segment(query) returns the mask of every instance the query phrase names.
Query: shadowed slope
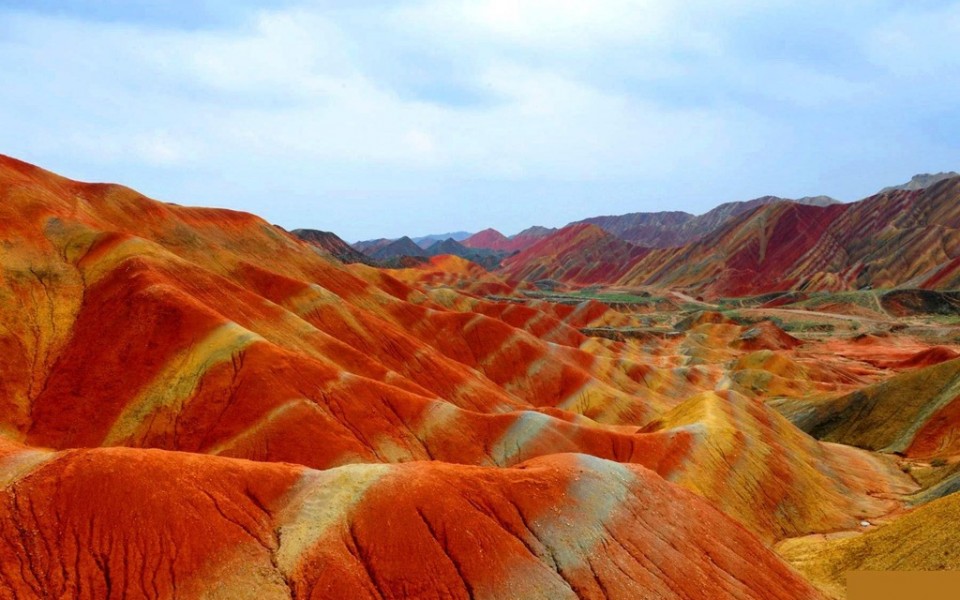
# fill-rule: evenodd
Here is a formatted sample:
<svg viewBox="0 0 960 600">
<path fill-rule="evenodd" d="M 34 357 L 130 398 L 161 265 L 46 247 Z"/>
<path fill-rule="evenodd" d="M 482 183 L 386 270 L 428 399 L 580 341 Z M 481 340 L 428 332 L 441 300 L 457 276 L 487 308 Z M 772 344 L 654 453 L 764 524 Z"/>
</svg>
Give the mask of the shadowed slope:
<svg viewBox="0 0 960 600">
<path fill-rule="evenodd" d="M 806 532 L 855 528 L 860 519 L 886 514 L 901 506 L 893 497 L 917 489 L 912 481 L 900 472 L 893 461 L 841 446 L 821 444 L 796 429 L 784 418 L 760 402 L 727 391 L 721 394 L 707 393 L 692 398 L 645 429 L 688 431 L 693 439 L 680 467 L 668 474 L 668 478 L 711 500 L 768 541 L 800 535 Z"/>
<path fill-rule="evenodd" d="M 828 539 L 818 536 L 785 541 L 777 547 L 778 552 L 830 596 L 836 598 L 845 598 L 845 574 L 850 571 L 928 571 L 960 569 L 960 531 L 954 526 L 960 519 L 960 495 L 955 494 L 919 507 L 896 521 L 873 528 L 864 533 Z"/>
<path fill-rule="evenodd" d="M 817 400 L 784 400 L 776 403 L 778 409 L 786 415 L 798 426 L 817 438 L 887 452 L 898 452 L 913 457 L 926 458 L 957 455 L 960 451 L 960 360 L 951 360 L 939 364 L 906 372 L 880 383 L 840 397 Z"/>
<path fill-rule="evenodd" d="M 374 250 L 368 251 L 371 258 L 378 260 L 384 260 L 402 257 L 426 257 L 426 251 L 419 246 L 408 237 L 405 236 Z"/>
<path fill-rule="evenodd" d="M 361 263 L 373 266 L 377 263 L 365 254 L 355 249 L 335 234 L 331 232 L 309 229 L 298 229 L 291 232 L 302 240 L 326 252 L 338 260 L 345 263 Z"/>
</svg>

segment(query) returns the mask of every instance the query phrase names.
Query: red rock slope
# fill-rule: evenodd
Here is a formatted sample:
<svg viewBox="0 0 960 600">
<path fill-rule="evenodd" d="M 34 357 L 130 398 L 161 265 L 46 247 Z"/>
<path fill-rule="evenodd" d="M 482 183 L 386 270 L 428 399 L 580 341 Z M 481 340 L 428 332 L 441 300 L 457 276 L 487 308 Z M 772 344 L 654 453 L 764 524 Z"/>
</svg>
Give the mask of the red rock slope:
<svg viewBox="0 0 960 600">
<path fill-rule="evenodd" d="M 462 243 L 465 246 L 471 248 L 478 248 L 497 250 L 506 250 L 509 243 L 509 238 L 493 228 L 489 228 L 476 233 L 465 239 Z"/>
<path fill-rule="evenodd" d="M 620 238 L 641 246 L 655 248 L 679 247 L 699 239 L 716 229 L 735 216 L 752 211 L 759 206 L 782 202 L 794 202 L 801 204 L 824 206 L 836 203 L 833 199 L 823 196 L 803 198 L 798 200 L 793 200 L 772 196 L 764 196 L 749 201 L 731 202 L 722 204 L 703 214 L 695 216 L 685 212 L 671 211 L 648 213 L 631 213 L 622 215 L 593 217 L 576 222 L 571 225 L 587 223 L 596 225 Z"/>
<path fill-rule="evenodd" d="M 960 283 L 960 177 L 944 179 L 923 190 L 892 190 L 851 204 L 811 204 L 788 202 L 758 202 L 754 209 L 734 215 L 680 247 L 643 250 L 585 223 L 570 225 L 503 262 L 503 275 L 512 281 L 552 279 L 574 284 L 615 283 L 625 286 L 653 286 L 683 290 L 712 297 L 750 295 L 789 290 L 813 291 L 905 287 L 954 290 Z"/>
<path fill-rule="evenodd" d="M 814 589 L 743 528 L 695 496 L 669 484 L 647 470 L 579 455 L 560 455 L 531 461 L 507 470 L 425 463 L 350 466 L 326 471 L 178 453 L 121 449 L 83 450 L 56 454 L 26 450 L 7 444 L 0 447 L 0 464 L 18 469 L 0 494 L 0 598 L 226 597 L 233 598 L 718 598 L 818 598 Z"/>
<path fill-rule="evenodd" d="M 363 596 L 559 596 L 806 597 L 814 593 L 763 546 L 785 537 L 847 528 L 857 518 L 888 514 L 911 483 L 888 459 L 815 441 L 764 407 L 759 396 L 709 395 L 739 362 L 748 373 L 775 373 L 778 393 L 810 389 L 790 382 L 817 374 L 768 349 L 763 356 L 736 341 L 746 332 L 730 323 L 704 323 L 658 349 L 585 337 L 579 329 L 624 318 L 595 302 L 572 307 L 492 301 L 454 279 L 340 264 L 251 214 L 161 204 L 120 186 L 78 183 L 4 156 L 0 161 L 0 597 L 172 597 L 289 597 Z M 462 262 L 438 261 L 431 268 L 470 271 Z M 729 477 L 729 457 L 737 457 L 739 477 Z M 742 384 L 759 395 L 759 376 Z"/>
<path fill-rule="evenodd" d="M 502 276 L 513 281 L 535 281 L 545 279 L 553 279 L 576 284 L 589 284 L 616 280 L 625 274 L 629 266 L 649 251 L 629 243 L 591 224 L 581 224 L 568 226 L 549 236 L 538 241 L 518 254 L 503 260 Z"/>
<path fill-rule="evenodd" d="M 494 229 L 486 229 L 475 234 L 466 239 L 462 243 L 469 248 L 486 249 L 509 252 L 513 252 L 523 250 L 540 240 L 554 233 L 556 229 L 534 226 L 524 230 L 513 236 L 508 237 Z"/>
<path fill-rule="evenodd" d="M 683 288 L 712 295 L 743 295 L 790 289 L 817 290 L 843 290 L 863 287 L 886 288 L 901 286 L 947 289 L 960 285 L 960 212 L 957 208 L 960 195 L 960 178 L 947 179 L 921 191 L 889 191 L 855 203 L 820 206 L 780 203 L 764 206 L 740 218 L 736 218 L 702 240 L 679 249 L 654 251 L 637 262 L 620 281 L 626 284 L 646 284 Z"/>
</svg>

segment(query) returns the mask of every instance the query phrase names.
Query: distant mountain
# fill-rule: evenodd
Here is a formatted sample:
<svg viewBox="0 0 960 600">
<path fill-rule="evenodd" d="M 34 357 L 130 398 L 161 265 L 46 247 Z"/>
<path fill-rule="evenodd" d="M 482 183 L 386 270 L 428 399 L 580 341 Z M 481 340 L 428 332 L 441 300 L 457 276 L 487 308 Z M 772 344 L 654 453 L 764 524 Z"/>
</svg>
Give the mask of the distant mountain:
<svg viewBox="0 0 960 600">
<path fill-rule="evenodd" d="M 509 243 L 505 249 L 509 251 L 513 251 L 524 250 L 538 241 L 558 231 L 558 228 L 550 228 L 539 226 L 532 226 L 509 238 Z"/>
<path fill-rule="evenodd" d="M 412 239 L 416 244 L 425 249 L 429 247 L 436 242 L 451 239 L 458 242 L 465 240 L 472 235 L 470 232 L 462 231 L 457 231 L 440 234 L 431 234 L 419 237 L 413 237 Z"/>
<path fill-rule="evenodd" d="M 914 175 L 909 182 L 899 185 L 886 187 L 879 193 L 901 190 L 908 191 L 925 189 L 930 186 L 938 182 L 949 178 L 960 177 L 960 173 L 951 172 L 942 172 L 934 174 L 927 173 Z"/>
<path fill-rule="evenodd" d="M 641 246 L 655 248 L 678 247 L 701 238 L 721 225 L 732 217 L 752 210 L 759 206 L 779 202 L 795 202 L 800 204 L 822 206 L 838 203 L 828 196 L 805 197 L 794 201 L 774 196 L 765 196 L 756 199 L 722 204 L 704 214 L 696 216 L 685 212 L 677 211 L 646 213 L 648 212 L 631 213 L 623 215 L 594 217 L 571 223 L 571 225 L 586 223 L 597 225 L 606 231 L 626 240 Z"/>
<path fill-rule="evenodd" d="M 750 212 L 761 206 L 779 203 L 791 203 L 812 206 L 827 206 L 840 203 L 831 197 L 821 195 L 796 199 L 791 199 L 774 196 L 764 196 L 750 200 L 725 203 L 701 215 L 695 217 L 682 227 L 681 237 L 685 238 L 684 244 L 701 238 L 715 230 L 733 217 Z"/>
<path fill-rule="evenodd" d="M 381 238 L 369 240 L 359 241 L 352 244 L 351 245 L 354 249 L 369 255 L 384 247 L 389 245 L 395 241 L 394 239 Z"/>
<path fill-rule="evenodd" d="M 689 240 L 681 233 L 684 225 L 697 218 L 688 213 L 678 211 L 649 213 L 645 212 L 632 213 L 621 215 L 597 216 L 572 223 L 569 225 L 589 224 L 596 225 L 605 231 L 623 239 L 647 247 L 665 247 L 679 245 Z"/>
<path fill-rule="evenodd" d="M 625 241 L 593 224 L 580 223 L 567 226 L 540 240 L 517 254 L 504 259 L 502 272 L 508 280 L 518 281 L 559 280 L 576 284 L 588 284 L 615 281 L 627 272 L 632 264 L 650 250 Z"/>
<path fill-rule="evenodd" d="M 442 241 L 438 241 L 426 249 L 426 254 L 430 256 L 451 255 L 460 257 L 469 260 L 478 264 L 489 270 L 499 267 L 501 260 L 507 253 L 500 251 L 481 248 L 470 248 L 451 238 Z"/>
<path fill-rule="evenodd" d="M 654 248 L 678 247 L 701 238 L 721 225 L 728 219 L 751 210 L 761 205 L 777 202 L 793 202 L 806 205 L 825 206 L 838 202 L 827 196 L 804 197 L 795 201 L 774 196 L 765 196 L 747 201 L 725 203 L 704 214 L 696 216 L 685 212 L 673 211 L 648 213 L 644 212 L 594 217 L 574 222 L 569 225 L 592 224 L 624 240 L 640 246 Z M 425 251 L 438 242 L 455 241 L 467 248 L 491 250 L 506 253 L 511 253 L 525 250 L 537 242 L 557 232 L 555 228 L 532 226 L 510 237 L 491 227 L 473 234 L 462 231 L 445 234 L 435 234 L 409 239 L 421 249 Z M 382 238 L 356 242 L 351 246 L 369 256 L 398 256 L 400 246 L 392 247 L 399 240 Z M 404 256 L 433 256 L 426 252 L 415 252 L 407 245 Z M 474 259 L 456 248 L 450 254 Z M 392 249 L 381 252 L 387 246 Z"/>
<path fill-rule="evenodd" d="M 445 240 L 437 241 L 426 249 L 427 256 L 435 256 L 449 254 L 447 255 L 463 256 L 470 253 L 476 253 L 476 250 L 468 248 L 451 237 Z"/>
<path fill-rule="evenodd" d="M 500 232 L 492 228 L 488 228 L 474 234 L 463 240 L 463 245 L 470 248 L 483 248 L 497 250 L 504 250 L 505 246 L 509 244 L 509 239 Z"/>
<path fill-rule="evenodd" d="M 744 202 L 726 204 L 698 217 L 686 218 L 683 213 L 636 214 L 598 219 L 601 224 L 621 232 L 642 231 L 644 227 L 674 227 L 673 236 L 703 234 L 682 246 L 649 248 L 629 243 L 594 223 L 573 223 L 503 262 L 502 274 L 511 281 L 552 279 L 578 285 L 605 283 L 626 286 L 650 286 L 682 290 L 710 297 L 735 297 L 790 290 L 818 291 L 907 287 L 929 289 L 955 289 L 960 287 L 960 176 L 940 180 L 923 189 L 887 191 L 857 202 L 843 204 L 824 197 L 805 198 L 800 203 L 767 196 Z M 666 239 L 662 234 L 648 229 L 648 239 Z"/>
<path fill-rule="evenodd" d="M 290 232 L 295 236 L 308 243 L 324 251 L 344 263 L 361 263 L 377 267 L 377 262 L 368 256 L 354 248 L 335 234 L 327 231 L 307 229 L 297 229 Z"/>
<path fill-rule="evenodd" d="M 506 236 L 494 229 L 483 230 L 464 240 L 464 245 L 473 248 L 483 248 L 507 252 L 513 252 L 525 249 L 541 239 L 557 231 L 556 229 L 537 226 L 532 226 L 511 237 Z"/>
<path fill-rule="evenodd" d="M 760 206 L 729 221 L 705 237 L 681 248 L 657 249 L 639 259 L 618 283 L 625 285 L 651 285 L 692 291 L 712 296 L 739 296 L 786 290 L 842 290 L 846 289 L 912 287 L 935 289 L 954 289 L 960 286 L 960 177 L 953 177 L 919 190 L 891 190 L 854 203 L 821 206 L 779 202 Z"/>
<path fill-rule="evenodd" d="M 451 237 L 436 241 L 425 248 L 418 244 L 411 238 L 405 236 L 396 240 L 381 239 L 358 242 L 349 248 L 355 252 L 361 252 L 368 260 L 386 268 L 403 268 L 419 264 L 428 257 L 443 255 L 454 255 L 474 262 L 489 270 L 500 266 L 500 261 L 507 253 L 503 251 L 484 248 L 470 248 Z M 427 238 L 417 238 L 423 240 Z"/>
<path fill-rule="evenodd" d="M 379 260 L 386 260 L 405 256 L 414 257 L 426 257 L 427 255 L 423 248 L 417 245 L 411 238 L 405 236 L 370 251 L 366 252 L 370 257 Z"/>
<path fill-rule="evenodd" d="M 817 196 L 809 196 L 791 200 L 786 200 L 799 204 L 815 206 L 827 206 L 841 203 L 841 202 L 829 196 L 823 195 L 819 195 Z"/>
</svg>

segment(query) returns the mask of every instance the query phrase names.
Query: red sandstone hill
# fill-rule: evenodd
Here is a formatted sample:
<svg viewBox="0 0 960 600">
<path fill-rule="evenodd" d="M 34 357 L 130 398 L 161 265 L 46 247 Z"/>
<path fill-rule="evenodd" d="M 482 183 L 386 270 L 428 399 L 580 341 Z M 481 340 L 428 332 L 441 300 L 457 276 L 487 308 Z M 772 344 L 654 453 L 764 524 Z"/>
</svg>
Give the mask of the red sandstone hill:
<svg viewBox="0 0 960 600">
<path fill-rule="evenodd" d="M 641 283 L 684 288 L 715 295 L 747 295 L 779 290 L 841 290 L 867 287 L 886 288 L 901 286 L 944 289 L 955 288 L 960 282 L 960 178 L 945 179 L 923 190 L 885 192 L 855 203 L 819 206 L 779 203 L 761 207 L 731 222 L 700 241 L 679 249 L 651 252 L 633 266 L 621 282 L 635 285 Z"/>
<path fill-rule="evenodd" d="M 486 229 L 471 236 L 462 242 L 467 247 L 478 249 L 485 249 L 506 252 L 513 252 L 523 250 L 555 232 L 555 229 L 537 226 L 533 226 L 524 230 L 513 236 L 508 237 L 494 229 Z"/>
<path fill-rule="evenodd" d="M 700 239 L 676 248 L 640 249 L 599 230 L 588 230 L 589 225 L 569 226 L 504 262 L 503 275 L 513 280 L 555 279 L 570 283 L 614 283 L 626 286 L 660 286 L 713 296 L 739 296 L 789 290 L 815 291 L 905 287 L 931 289 L 954 289 L 960 284 L 960 178 L 947 178 L 921 190 L 892 190 L 850 204 L 775 202 L 758 202 L 752 210 L 731 217 Z"/>
<path fill-rule="evenodd" d="M 827 206 L 837 201 L 825 196 L 810 197 L 793 200 L 770 196 L 765 196 L 747 201 L 724 203 L 701 215 L 695 216 L 686 212 L 674 211 L 648 213 L 644 212 L 612 216 L 591 217 L 571 224 L 587 223 L 596 225 L 620 238 L 644 247 L 663 248 L 682 246 L 704 237 L 732 218 L 749 212 L 764 205 L 782 202 L 793 202 L 806 205 Z"/>
<path fill-rule="evenodd" d="M 538 241 L 558 231 L 556 228 L 551 228 L 540 226 L 532 226 L 510 237 L 510 242 L 506 250 L 515 251 L 524 250 Z"/>
<path fill-rule="evenodd" d="M 493 228 L 489 228 L 476 233 L 465 239 L 462 243 L 465 246 L 471 248 L 481 248 L 495 250 L 505 250 L 509 242 L 509 238 Z"/>
<path fill-rule="evenodd" d="M 0 598 L 41 597 L 473 597 L 814 598 L 818 593 L 769 548 L 784 538 L 856 528 L 858 520 L 892 514 L 915 485 L 890 458 L 813 439 L 765 404 L 766 395 L 806 397 L 823 390 L 849 392 L 863 381 L 862 367 L 802 365 L 781 331 L 727 322 L 698 322 L 680 337 L 640 345 L 586 337 L 581 331 L 627 319 L 596 301 L 570 306 L 485 296 L 510 292 L 510 285 L 463 260 L 446 256 L 397 272 L 340 263 L 302 240 L 250 214 L 163 204 L 122 186 L 76 182 L 4 156 L 0 159 Z M 625 264 L 648 252 L 590 226 L 568 228 L 528 249 L 561 259 L 559 275 L 582 281 L 620 275 L 595 266 L 596 258 L 618 252 Z"/>
<path fill-rule="evenodd" d="M 649 251 L 634 245 L 606 232 L 595 225 L 582 224 L 568 226 L 538 241 L 518 254 L 507 258 L 503 262 L 502 275 L 512 281 L 534 281 L 546 279 L 553 279 L 576 284 L 589 284 L 608 281 L 615 281 L 625 274 L 630 265 Z"/>
<path fill-rule="evenodd" d="M 651 247 L 670 247 L 682 245 L 690 240 L 682 232 L 683 227 L 696 217 L 688 213 L 679 211 L 649 213 L 645 212 L 611 216 L 598 216 L 571 223 L 571 225 L 588 224 L 596 225 L 605 231 L 631 243 Z"/>
<path fill-rule="evenodd" d="M 109 597 L 340 598 L 707 598 L 726 597 L 791 600 L 821 596 L 750 533 L 704 501 L 645 470 L 580 455 L 562 455 L 531 461 L 507 470 L 437 464 L 353 465 L 321 472 L 286 464 L 260 463 L 187 454 L 114 448 L 31 455 L 22 449 L 0 446 L 0 461 L 21 461 L 25 466 L 0 494 L 0 598 Z"/>
</svg>

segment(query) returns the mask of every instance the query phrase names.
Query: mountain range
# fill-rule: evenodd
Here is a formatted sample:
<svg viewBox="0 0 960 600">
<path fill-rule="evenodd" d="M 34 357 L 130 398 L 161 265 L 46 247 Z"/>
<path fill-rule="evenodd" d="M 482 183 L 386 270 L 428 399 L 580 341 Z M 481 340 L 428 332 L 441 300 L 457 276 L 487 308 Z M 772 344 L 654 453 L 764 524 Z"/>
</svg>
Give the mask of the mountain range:
<svg viewBox="0 0 960 600">
<path fill-rule="evenodd" d="M 949 172 L 941 172 L 933 174 L 918 174 L 913 176 L 910 181 L 904 184 L 886 187 L 881 190 L 881 193 L 900 190 L 907 191 L 912 191 L 921 190 L 926 188 L 945 179 L 960 177 L 960 173 L 951 171 Z"/>
<path fill-rule="evenodd" d="M 958 201 L 958 176 L 950 172 L 914 176 L 909 183 L 884 189 L 879 194 L 857 202 L 841 203 L 824 195 L 791 200 L 768 195 L 748 201 L 725 203 L 699 216 L 679 211 L 596 217 L 572 223 L 559 230 L 533 226 L 510 238 L 491 228 L 471 235 L 447 252 L 473 260 L 460 246 L 504 253 L 483 263 L 513 282 L 553 281 L 573 285 L 617 285 L 631 287 L 664 287 L 712 297 L 796 290 L 814 291 L 907 286 L 946 289 L 956 284 L 956 242 L 958 222 L 953 206 Z M 430 256 L 404 238 L 393 242 L 382 240 L 354 245 L 372 257 L 412 255 Z M 912 249 L 907 255 L 900 249 L 906 245 Z"/>
<path fill-rule="evenodd" d="M 411 238 L 416 244 L 423 248 L 428 248 L 437 242 L 441 242 L 450 239 L 460 242 L 470 237 L 471 233 L 464 231 L 456 231 L 439 234 L 430 234 L 425 236 L 415 237 Z"/>
<path fill-rule="evenodd" d="M 325 252 L 345 264 L 360 263 L 367 264 L 372 266 L 377 264 L 375 259 L 354 248 L 333 232 L 308 229 L 296 229 L 291 232 L 292 234 Z"/>
<path fill-rule="evenodd" d="M 642 247 L 588 222 L 529 234 L 530 242 L 488 270 L 446 251 L 479 251 L 451 238 L 434 242 L 436 253 L 391 269 L 361 260 L 332 232 L 285 230 L 249 213 L 162 203 L 121 185 L 75 181 L 12 158 L 0 155 L 0 598 L 679 598 L 841 599 L 844 574 L 852 569 L 960 569 L 959 496 L 960 351 L 955 294 L 902 289 L 856 303 L 846 294 L 828 299 L 839 307 L 798 305 L 806 290 L 903 285 L 933 288 L 957 286 L 958 178 L 944 179 L 924 189 L 889 191 L 852 204 L 760 203 L 680 247 Z M 746 296 L 770 288 L 799 289 L 788 308 Z M 661 287 L 611 298 L 597 282 Z M 567 293 L 546 294 L 534 284 L 547 278 L 571 286 Z M 735 304 L 699 300 L 690 295 L 742 294 Z"/>
<path fill-rule="evenodd" d="M 839 202 L 827 196 L 808 197 L 792 200 L 771 196 L 766 196 L 747 201 L 725 203 L 699 216 L 680 211 L 648 213 L 631 213 L 622 215 L 594 217 L 574 222 L 569 225 L 586 223 L 596 225 L 620 238 L 642 246 L 653 247 L 667 247 L 678 246 L 700 238 L 731 217 L 748 211 L 758 206 L 778 202 L 791 202 L 822 206 Z M 557 228 L 532 226 L 512 236 L 506 236 L 495 229 L 489 228 L 473 234 L 461 231 L 453 234 L 436 234 L 409 239 L 424 250 L 439 240 L 452 239 L 470 248 L 496 250 L 510 253 L 526 249 L 537 241 L 557 231 Z M 372 256 L 385 246 L 405 238 L 391 239 L 382 238 L 355 242 L 353 247 Z M 415 252 L 406 242 L 396 248 Z M 391 256 L 399 256 L 397 252 L 391 252 Z"/>
<path fill-rule="evenodd" d="M 528 279 L 533 272 L 537 278 L 555 279 L 574 284 L 598 283 L 678 289 L 708 297 L 737 296 L 792 290 L 812 291 L 907 287 L 950 289 L 958 285 L 958 258 L 960 254 L 960 217 L 956 211 L 960 197 L 960 178 L 943 179 L 922 190 L 885 192 L 854 203 L 818 205 L 783 202 L 765 203 L 730 218 L 698 240 L 673 248 L 630 248 L 609 238 L 613 235 L 594 229 L 586 236 L 579 226 L 570 226 L 504 262 L 504 276 L 514 280 Z M 616 253 L 603 249 L 616 246 Z M 601 274 L 584 278 L 583 273 Z"/>
<path fill-rule="evenodd" d="M 800 204 L 823 206 L 839 203 L 828 196 L 810 197 L 792 200 L 771 196 L 765 196 L 747 201 L 733 202 L 722 204 L 704 214 L 696 216 L 685 212 L 635 213 L 616 216 L 596 217 L 586 219 L 572 224 L 587 223 L 597 225 L 602 229 L 622 239 L 644 247 L 656 248 L 681 246 L 701 238 L 721 225 L 732 217 L 746 213 L 760 206 L 781 202 L 794 202 Z"/>
</svg>

